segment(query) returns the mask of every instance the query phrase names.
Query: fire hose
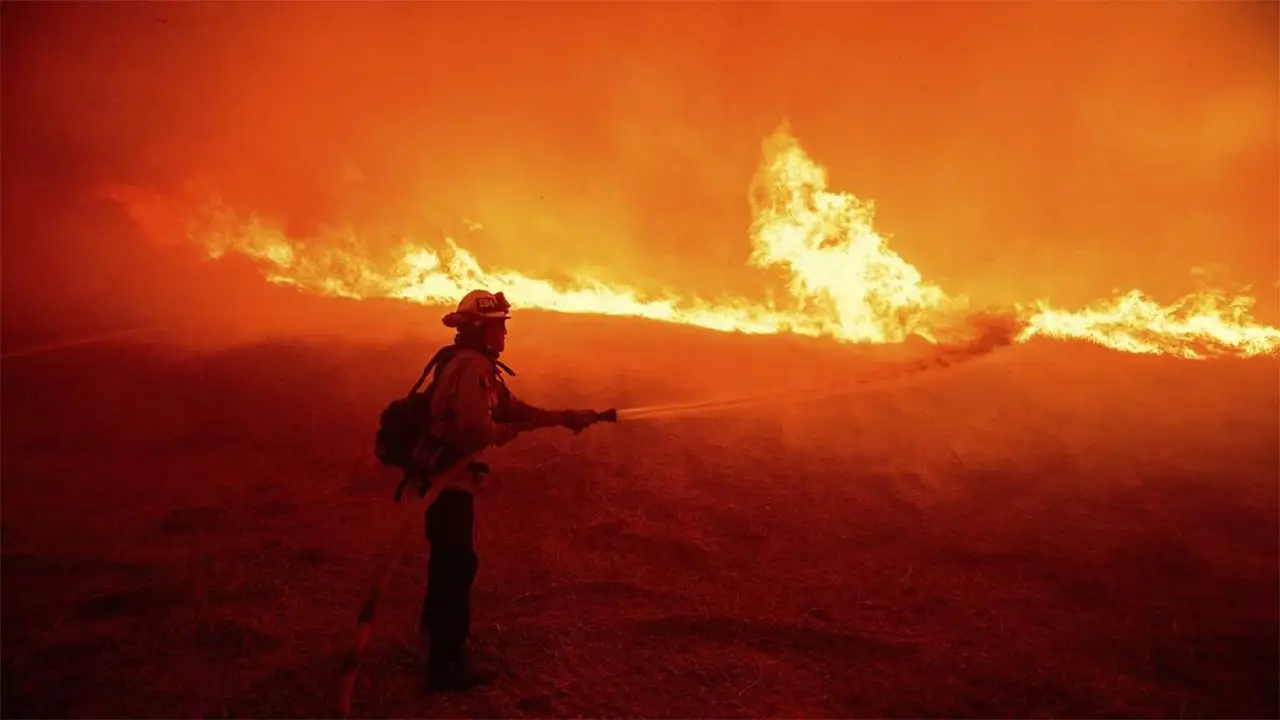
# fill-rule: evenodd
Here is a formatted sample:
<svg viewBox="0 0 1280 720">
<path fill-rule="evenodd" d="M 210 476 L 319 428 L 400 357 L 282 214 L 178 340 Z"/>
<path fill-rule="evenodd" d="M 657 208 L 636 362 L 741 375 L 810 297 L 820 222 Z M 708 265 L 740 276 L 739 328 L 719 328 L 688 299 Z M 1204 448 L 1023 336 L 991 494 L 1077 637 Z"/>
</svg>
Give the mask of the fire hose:
<svg viewBox="0 0 1280 720">
<path fill-rule="evenodd" d="M 953 363 L 949 361 L 900 366 L 887 373 L 868 375 L 845 381 L 842 388 L 833 391 L 830 386 L 809 393 L 793 388 L 782 391 L 722 399 L 583 412 L 576 420 L 584 427 L 593 423 L 659 419 L 698 414 L 763 402 L 820 396 L 850 395 L 869 386 L 904 378 Z M 389 554 L 360 610 L 356 642 L 344 660 L 339 693 L 339 708 L 341 717 L 349 717 L 354 689 L 363 653 L 371 637 L 371 627 L 379 601 L 385 592 L 394 569 L 399 561 L 418 517 L 411 513 L 396 538 Z M 429 507 L 444 489 L 454 487 L 474 491 L 488 468 L 476 460 L 476 453 L 459 459 L 434 477 L 422 498 L 425 507 Z M 544 422 L 516 426 L 517 431 L 522 432 L 546 426 Z"/>
<path fill-rule="evenodd" d="M 338 704 L 340 717 L 349 718 L 355 685 L 364 653 L 371 638 L 372 626 L 380 600 L 386 591 L 394 570 L 404 552 L 416 520 L 415 513 L 408 513 L 394 540 L 393 544 L 360 610 L 355 643 L 344 658 L 340 683 Z M 429 507 L 446 487 L 454 487 L 472 490 L 478 485 L 479 474 L 473 466 L 476 455 L 472 454 L 462 458 L 432 480 L 429 488 L 422 497 L 425 507 Z"/>
<path fill-rule="evenodd" d="M 364 654 L 372 635 L 372 625 L 381 599 L 388 587 L 395 568 L 399 563 L 417 521 L 417 514 L 410 512 L 395 537 L 391 548 L 360 610 L 354 647 L 344 656 L 339 686 L 338 705 L 340 717 L 349 718 L 357 678 Z M 469 454 L 455 460 L 444 469 L 431 476 L 422 495 L 422 507 L 430 507 L 444 490 L 454 488 L 475 492 L 483 476 L 489 472 L 489 467 L 477 460 L 478 452 Z M 575 432 L 598 422 L 617 422 L 618 412 L 612 409 L 604 411 L 584 411 L 576 418 L 581 425 Z M 545 422 L 513 423 L 513 428 L 519 433 L 548 426 Z"/>
</svg>

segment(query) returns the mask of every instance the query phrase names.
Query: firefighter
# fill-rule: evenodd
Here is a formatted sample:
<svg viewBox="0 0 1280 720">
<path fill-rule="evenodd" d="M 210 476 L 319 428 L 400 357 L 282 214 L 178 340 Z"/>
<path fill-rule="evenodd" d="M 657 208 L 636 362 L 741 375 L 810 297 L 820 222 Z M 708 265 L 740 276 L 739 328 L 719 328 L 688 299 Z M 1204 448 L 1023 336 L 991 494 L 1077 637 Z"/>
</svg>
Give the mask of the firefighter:
<svg viewBox="0 0 1280 720">
<path fill-rule="evenodd" d="M 447 349 L 448 358 L 437 377 L 431 407 L 430 441 L 457 457 L 510 442 L 518 434 L 512 423 L 520 423 L 522 427 L 564 427 L 577 432 L 596 420 L 592 411 L 548 411 L 526 404 L 513 395 L 502 379 L 502 370 L 510 371 L 498 359 L 505 347 L 510 306 L 503 295 L 476 289 L 462 298 L 456 310 L 443 317 L 443 324 L 457 331 L 452 348 Z M 429 657 L 427 671 L 428 688 L 439 690 L 464 690 L 482 684 L 493 675 L 464 653 L 470 627 L 470 591 L 479 566 L 474 544 L 474 498 L 466 489 L 450 487 L 442 491 L 426 512 L 426 536 L 429 542 L 428 582 L 422 610 L 421 631 L 426 635 Z"/>
</svg>

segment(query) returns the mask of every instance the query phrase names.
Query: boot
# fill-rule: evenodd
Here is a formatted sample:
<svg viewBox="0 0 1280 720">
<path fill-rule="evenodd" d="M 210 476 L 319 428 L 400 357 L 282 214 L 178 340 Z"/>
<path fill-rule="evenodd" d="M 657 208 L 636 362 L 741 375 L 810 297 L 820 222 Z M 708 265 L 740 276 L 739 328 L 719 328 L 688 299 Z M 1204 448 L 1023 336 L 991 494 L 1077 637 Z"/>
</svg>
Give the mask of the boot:
<svg viewBox="0 0 1280 720">
<path fill-rule="evenodd" d="M 493 680 L 496 674 L 488 665 L 462 653 L 455 661 L 442 667 L 433 664 L 429 666 L 427 674 L 427 689 L 432 692 L 464 692 L 484 685 Z"/>
</svg>

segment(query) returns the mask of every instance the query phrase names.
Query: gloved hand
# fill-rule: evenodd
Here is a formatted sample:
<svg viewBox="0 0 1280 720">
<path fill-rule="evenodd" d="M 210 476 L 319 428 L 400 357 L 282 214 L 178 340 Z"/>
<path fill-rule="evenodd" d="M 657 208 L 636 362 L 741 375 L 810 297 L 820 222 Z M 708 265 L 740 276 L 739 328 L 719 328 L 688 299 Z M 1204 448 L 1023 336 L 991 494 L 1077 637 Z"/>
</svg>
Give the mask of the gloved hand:
<svg viewBox="0 0 1280 720">
<path fill-rule="evenodd" d="M 578 411 L 569 410 L 562 411 L 559 424 L 564 427 L 576 433 L 580 432 L 587 427 L 595 423 L 599 420 L 598 414 L 594 411 L 590 410 Z"/>
</svg>

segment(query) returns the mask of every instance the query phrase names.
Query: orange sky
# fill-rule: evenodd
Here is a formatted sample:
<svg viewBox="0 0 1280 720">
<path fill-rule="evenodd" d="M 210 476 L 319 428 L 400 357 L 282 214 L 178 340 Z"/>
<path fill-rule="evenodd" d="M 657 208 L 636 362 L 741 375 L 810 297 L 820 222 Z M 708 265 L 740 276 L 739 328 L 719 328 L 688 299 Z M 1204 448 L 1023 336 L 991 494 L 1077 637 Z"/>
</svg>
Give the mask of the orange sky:
<svg viewBox="0 0 1280 720">
<path fill-rule="evenodd" d="M 1221 264 L 1260 296 L 1259 319 L 1275 322 L 1280 269 L 1279 14 L 1276 4 L 1196 3 L 505 4 L 348 3 L 6 4 L 3 9 L 4 319 L 42 309 L 64 314 L 95 300 L 120 309 L 191 287 L 176 278 L 198 266 L 192 247 L 146 243 L 117 207 L 91 194 L 100 183 L 127 183 L 164 191 L 196 178 L 240 208 L 278 215 L 300 230 L 317 221 L 416 232 L 430 241 L 451 234 L 488 264 L 542 275 L 588 269 L 601 278 L 686 294 L 759 296 L 770 278 L 748 266 L 749 186 L 764 138 L 784 119 L 831 176 L 831 187 L 876 200 L 893 247 L 945 290 L 995 304 L 1047 297 L 1070 307 L 1137 286 L 1164 300 L 1193 289 L 1192 268 Z M 468 234 L 464 218 L 485 227 Z"/>
</svg>

